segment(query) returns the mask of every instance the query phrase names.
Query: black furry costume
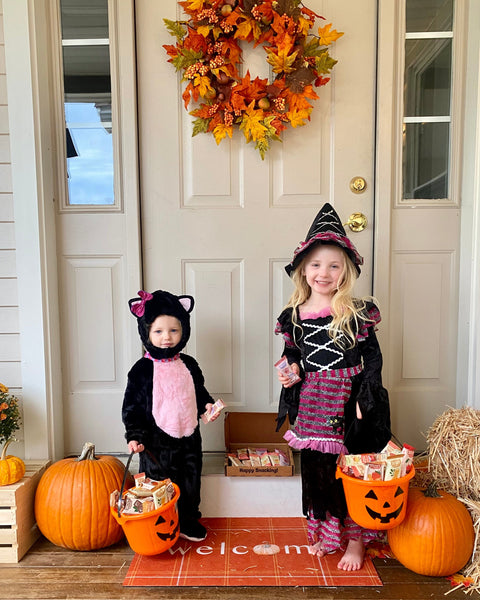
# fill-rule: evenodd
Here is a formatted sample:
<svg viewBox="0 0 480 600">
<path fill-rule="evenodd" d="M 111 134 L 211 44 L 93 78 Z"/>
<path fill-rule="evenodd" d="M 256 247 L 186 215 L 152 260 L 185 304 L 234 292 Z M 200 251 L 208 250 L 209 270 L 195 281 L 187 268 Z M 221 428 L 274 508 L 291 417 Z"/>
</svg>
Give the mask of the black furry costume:
<svg viewBox="0 0 480 600">
<path fill-rule="evenodd" d="M 199 509 L 202 462 L 202 445 L 198 420 L 200 414 L 204 413 L 206 404 L 215 402 L 204 387 L 204 377 L 195 359 L 180 352 L 190 338 L 190 313 L 194 303 L 192 296 L 177 296 L 164 291 L 157 291 L 152 294 L 139 292 L 140 297 L 129 301 L 131 312 L 137 317 L 139 334 L 150 357 L 142 357 L 130 370 L 122 408 L 122 418 L 126 431 L 125 437 L 128 443 L 133 440 L 143 444 L 146 450 L 140 453 L 140 470 L 153 479 L 160 480 L 168 477 L 180 487 L 180 497 L 178 502 L 180 529 L 190 522 L 195 521 L 201 516 Z M 197 423 L 192 435 L 178 438 L 170 436 L 158 426 L 152 413 L 153 395 L 154 360 L 161 361 L 181 360 L 189 371 L 194 384 L 197 414 Z M 182 324 L 182 335 L 180 343 L 172 348 L 160 348 L 153 345 L 149 339 L 150 326 L 157 317 L 163 315 L 175 316 Z"/>
</svg>

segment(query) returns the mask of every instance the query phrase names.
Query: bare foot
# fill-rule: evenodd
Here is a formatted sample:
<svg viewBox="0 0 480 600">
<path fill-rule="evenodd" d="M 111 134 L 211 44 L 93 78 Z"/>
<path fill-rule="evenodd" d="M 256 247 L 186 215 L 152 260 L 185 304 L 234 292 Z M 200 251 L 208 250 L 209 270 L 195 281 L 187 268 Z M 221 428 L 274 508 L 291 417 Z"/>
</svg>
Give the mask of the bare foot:
<svg viewBox="0 0 480 600">
<path fill-rule="evenodd" d="M 347 548 L 344 555 L 337 565 L 338 568 L 347 571 L 354 571 L 358 570 L 362 568 L 365 551 L 362 539 L 357 539 L 355 540 L 351 539 L 348 543 Z"/>
<path fill-rule="evenodd" d="M 325 557 L 326 553 L 325 549 L 323 548 L 322 541 L 318 542 L 308 547 L 309 554 L 315 555 L 319 557 L 320 558 Z"/>
</svg>

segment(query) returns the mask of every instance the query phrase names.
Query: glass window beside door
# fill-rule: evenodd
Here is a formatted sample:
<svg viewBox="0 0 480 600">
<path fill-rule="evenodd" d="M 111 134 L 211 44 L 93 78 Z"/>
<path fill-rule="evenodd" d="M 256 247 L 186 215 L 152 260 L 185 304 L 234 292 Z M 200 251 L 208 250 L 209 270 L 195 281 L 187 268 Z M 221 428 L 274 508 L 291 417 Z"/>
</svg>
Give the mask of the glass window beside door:
<svg viewBox="0 0 480 600">
<path fill-rule="evenodd" d="M 402 138 L 403 154 L 403 199 L 443 200 L 449 198 L 450 158 L 452 113 L 452 56 L 453 24 L 453 0 L 433 0 L 427 3 L 417 0 L 406 0 L 405 62 L 404 69 L 404 105 Z"/>
<path fill-rule="evenodd" d="M 91 0 L 87 3 L 82 0 L 60 0 L 63 56 L 64 92 L 64 106 L 65 112 L 68 191 L 68 205 L 73 206 L 111 206 L 115 204 L 114 191 L 114 172 L 112 126 L 112 106 L 108 18 L 108 0 Z"/>
</svg>

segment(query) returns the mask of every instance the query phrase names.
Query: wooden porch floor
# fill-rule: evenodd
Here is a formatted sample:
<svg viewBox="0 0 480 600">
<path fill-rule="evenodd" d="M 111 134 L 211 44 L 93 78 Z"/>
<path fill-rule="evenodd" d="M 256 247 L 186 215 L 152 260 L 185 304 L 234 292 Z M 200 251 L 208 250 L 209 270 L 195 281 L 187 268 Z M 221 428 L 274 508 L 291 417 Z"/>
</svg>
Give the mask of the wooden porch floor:
<svg viewBox="0 0 480 600">
<path fill-rule="evenodd" d="M 472 596 L 466 596 L 462 590 L 456 590 L 445 596 L 446 592 L 452 589 L 449 582 L 443 578 L 431 578 L 417 575 L 401 566 L 397 561 L 390 559 L 375 559 L 374 563 L 383 582 L 383 587 L 340 587 L 330 588 L 308 587 L 198 587 L 180 588 L 162 587 L 126 588 L 122 584 L 134 553 L 125 542 L 97 552 L 73 552 L 55 546 L 41 537 L 23 559 L 17 564 L 0 564 L 0 600 L 34 599 L 47 600 L 94 600 L 107 599 L 112 600 L 160 598 L 164 600 L 263 600 L 267 599 L 284 600 L 379 600 L 442 600 L 455 600 L 478 597 L 476 593 Z"/>
</svg>

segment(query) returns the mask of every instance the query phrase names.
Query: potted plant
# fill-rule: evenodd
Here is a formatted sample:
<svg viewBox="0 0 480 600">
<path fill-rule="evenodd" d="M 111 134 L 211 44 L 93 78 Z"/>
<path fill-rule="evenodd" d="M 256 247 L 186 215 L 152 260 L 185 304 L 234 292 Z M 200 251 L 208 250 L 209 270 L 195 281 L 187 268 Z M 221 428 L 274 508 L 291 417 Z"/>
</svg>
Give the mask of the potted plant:
<svg viewBox="0 0 480 600">
<path fill-rule="evenodd" d="M 0 486 L 5 485 L 9 485 L 18 481 L 25 475 L 25 465 L 23 461 L 17 457 L 6 454 L 8 446 L 14 440 L 13 433 L 20 428 L 20 411 L 18 405 L 18 399 L 9 393 L 9 389 L 4 385 L 0 383 L 0 447 L 3 446 L 0 457 Z"/>
</svg>

